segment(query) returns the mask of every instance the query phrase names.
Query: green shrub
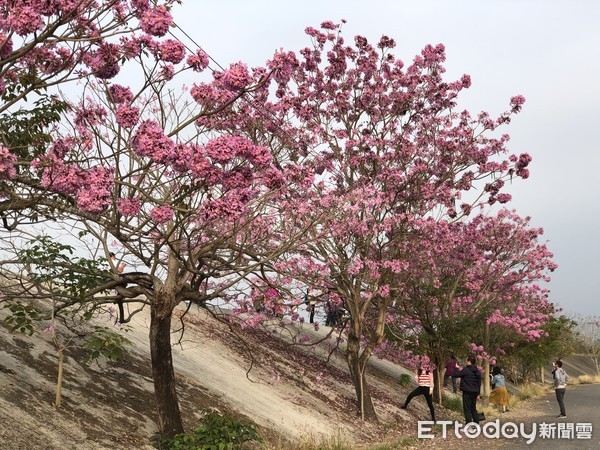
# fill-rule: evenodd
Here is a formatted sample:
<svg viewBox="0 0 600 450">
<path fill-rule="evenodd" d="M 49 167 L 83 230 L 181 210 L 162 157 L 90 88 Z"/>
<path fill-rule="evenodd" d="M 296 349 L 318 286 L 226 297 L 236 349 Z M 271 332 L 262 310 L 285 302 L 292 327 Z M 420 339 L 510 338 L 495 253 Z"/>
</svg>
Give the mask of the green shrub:
<svg viewBox="0 0 600 450">
<path fill-rule="evenodd" d="M 212 413 L 203 417 L 199 426 L 193 432 L 176 435 L 173 439 L 161 437 L 155 439 L 155 447 L 162 450 L 228 450 L 239 449 L 244 443 L 255 442 L 263 442 L 254 423 L 223 416 Z"/>
<path fill-rule="evenodd" d="M 404 387 L 410 386 L 409 385 L 412 379 L 408 374 L 401 374 L 399 380 L 400 385 Z"/>
</svg>

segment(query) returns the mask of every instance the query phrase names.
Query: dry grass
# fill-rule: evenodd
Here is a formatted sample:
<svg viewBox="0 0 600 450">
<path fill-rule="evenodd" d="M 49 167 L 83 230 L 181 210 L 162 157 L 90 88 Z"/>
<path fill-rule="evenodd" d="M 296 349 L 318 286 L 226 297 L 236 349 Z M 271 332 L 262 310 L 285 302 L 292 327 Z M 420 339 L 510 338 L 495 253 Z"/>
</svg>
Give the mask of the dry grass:
<svg viewBox="0 0 600 450">
<path fill-rule="evenodd" d="M 305 435 L 291 446 L 288 442 L 287 446 L 279 448 L 270 448 L 267 450 L 286 450 L 290 449 L 305 450 L 351 450 L 353 447 L 339 432 L 335 434 L 325 438 L 313 435 Z"/>
<path fill-rule="evenodd" d="M 575 385 L 580 384 L 599 384 L 600 382 L 600 375 L 582 375 L 578 377 L 571 377 L 569 380 L 569 384 Z"/>
<path fill-rule="evenodd" d="M 549 392 L 550 386 L 532 383 L 527 384 L 520 385 L 516 388 L 518 393 L 510 395 L 509 406 L 510 410 L 518 410 L 523 403 L 532 399 L 538 398 Z M 489 403 L 487 399 L 478 404 L 478 410 L 485 413 L 486 417 L 496 417 L 501 414 L 501 408 L 497 405 Z"/>
<path fill-rule="evenodd" d="M 518 397 L 523 400 L 531 398 L 536 398 L 541 396 L 548 392 L 548 386 L 536 383 L 526 383 L 528 384 L 519 385 L 518 388 L 519 392 Z"/>
</svg>

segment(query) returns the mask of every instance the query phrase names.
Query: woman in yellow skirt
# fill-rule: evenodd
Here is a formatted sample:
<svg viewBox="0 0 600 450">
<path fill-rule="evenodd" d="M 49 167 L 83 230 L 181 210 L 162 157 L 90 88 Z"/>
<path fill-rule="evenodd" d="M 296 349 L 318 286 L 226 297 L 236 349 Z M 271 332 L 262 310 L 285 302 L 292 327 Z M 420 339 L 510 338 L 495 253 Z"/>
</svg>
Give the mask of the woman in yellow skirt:
<svg viewBox="0 0 600 450">
<path fill-rule="evenodd" d="M 492 381 L 492 385 L 493 389 L 490 395 L 489 400 L 490 404 L 496 404 L 502 407 L 502 412 L 508 412 L 509 400 L 509 396 L 504 376 L 502 375 L 500 367 L 494 366 L 492 374 L 493 376 Z"/>
</svg>

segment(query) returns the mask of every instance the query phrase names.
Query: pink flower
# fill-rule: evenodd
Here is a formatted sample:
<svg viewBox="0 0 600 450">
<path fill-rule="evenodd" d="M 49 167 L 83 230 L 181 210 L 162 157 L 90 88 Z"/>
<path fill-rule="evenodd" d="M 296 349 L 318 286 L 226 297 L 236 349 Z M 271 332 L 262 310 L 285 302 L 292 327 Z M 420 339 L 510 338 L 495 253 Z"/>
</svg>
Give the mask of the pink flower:
<svg viewBox="0 0 600 450">
<path fill-rule="evenodd" d="M 134 216 L 138 214 L 141 208 L 139 199 L 135 198 L 129 199 L 131 198 L 121 198 L 118 202 L 118 209 L 119 213 L 126 217 L 130 217 Z"/>
<path fill-rule="evenodd" d="M 160 78 L 163 80 L 167 81 L 172 79 L 175 73 L 174 68 L 172 64 L 164 64 L 161 68 L 160 74 Z"/>
<path fill-rule="evenodd" d="M 152 120 L 145 120 L 140 125 L 132 141 L 132 148 L 137 155 L 150 157 L 154 161 L 161 163 L 167 163 L 172 160 L 176 159 L 176 155 L 174 154 L 175 146 L 172 140 L 167 137 L 158 123 Z"/>
<path fill-rule="evenodd" d="M 84 173 L 84 182 L 77 193 L 77 206 L 83 211 L 94 214 L 100 214 L 110 205 L 112 188 L 114 184 L 113 173 L 113 169 L 108 169 L 102 166 L 97 166 Z"/>
<path fill-rule="evenodd" d="M 389 285 L 383 285 L 379 287 L 379 295 L 384 298 L 385 298 L 389 297 L 390 293 L 390 290 Z"/>
<path fill-rule="evenodd" d="M 502 204 L 509 202 L 512 198 L 513 197 L 509 194 L 505 193 L 501 193 L 497 195 L 497 201 Z"/>
<path fill-rule="evenodd" d="M 140 21 L 140 26 L 143 31 L 154 36 L 164 36 L 173 22 L 172 16 L 171 15 L 166 7 L 161 5 L 151 10 L 148 10 L 144 12 Z"/>
<path fill-rule="evenodd" d="M 32 168 L 44 168 L 41 180 L 41 185 L 54 191 L 63 194 L 70 195 L 74 195 L 84 183 L 84 170 L 73 164 L 65 164 L 61 161 L 57 160 L 52 157 L 42 157 L 33 161 Z"/>
<path fill-rule="evenodd" d="M 137 123 L 139 119 L 139 108 L 131 106 L 124 104 L 120 104 L 117 108 L 115 112 L 116 122 L 124 128 L 130 128 L 134 127 Z"/>
<path fill-rule="evenodd" d="M 103 123 L 107 114 L 106 110 L 101 106 L 94 103 L 86 105 L 81 103 L 80 107 L 76 108 L 76 113 L 74 119 L 75 125 L 80 126 L 86 127 L 89 125 L 97 125 Z"/>
<path fill-rule="evenodd" d="M 182 61 L 185 56 L 185 46 L 180 42 L 176 40 L 172 39 L 168 39 L 161 42 L 159 46 L 159 56 L 162 61 L 168 62 L 172 63 L 177 64 Z"/>
<path fill-rule="evenodd" d="M 101 42 L 98 50 L 92 51 L 84 56 L 84 62 L 91 70 L 95 76 L 101 79 L 108 79 L 112 78 L 118 74 L 120 70 L 119 60 L 120 56 L 119 45 Z"/>
<path fill-rule="evenodd" d="M 513 112 L 519 112 L 522 108 L 522 106 L 525 102 L 525 97 L 521 95 L 513 96 L 510 100 L 510 104 Z"/>
<path fill-rule="evenodd" d="M 121 50 L 124 58 L 129 59 L 136 57 L 140 55 L 142 51 L 143 41 L 136 37 L 121 37 L 120 42 L 121 46 Z"/>
<path fill-rule="evenodd" d="M 239 143 L 236 138 L 232 138 L 225 136 L 220 136 L 208 142 L 205 147 L 205 154 L 216 162 L 218 163 L 225 164 L 232 160 L 238 154 L 238 145 Z M 243 137 L 239 139 L 245 140 Z"/>
<path fill-rule="evenodd" d="M 190 55 L 187 59 L 187 63 L 194 71 L 199 72 L 203 71 L 204 69 L 208 67 L 209 63 L 209 58 L 207 54 L 202 50 L 197 50 L 195 55 Z"/>
<path fill-rule="evenodd" d="M 240 63 L 231 64 L 228 70 L 220 74 L 219 78 L 225 88 L 234 91 L 238 91 L 243 89 L 251 83 L 252 79 L 249 72 L 247 65 L 243 63 L 239 62 Z"/>
<path fill-rule="evenodd" d="M 4 59 L 8 58 L 11 54 L 13 49 L 13 45 L 12 40 L 8 38 L 6 34 L 0 32 L 0 59 Z"/>
<path fill-rule="evenodd" d="M 108 94 L 109 100 L 116 104 L 123 103 L 130 103 L 133 99 L 133 95 L 130 88 L 115 84 L 108 87 Z"/>
<path fill-rule="evenodd" d="M 40 30 L 44 27 L 44 22 L 38 12 L 36 12 L 32 6 L 23 6 L 18 3 L 16 3 L 11 9 L 8 18 L 8 24 L 10 29 L 20 36 L 24 36 L 34 32 Z"/>
<path fill-rule="evenodd" d="M 276 53 L 273 58 L 273 60 L 268 62 L 268 67 L 271 71 L 275 80 L 276 81 L 281 84 L 285 84 L 290 80 L 293 69 L 299 65 L 298 60 L 293 52 L 285 52 L 281 51 Z"/>
<path fill-rule="evenodd" d="M 471 78 L 468 74 L 464 74 L 461 78 L 461 83 L 464 88 L 468 88 L 470 87 L 472 83 Z"/>
<path fill-rule="evenodd" d="M 16 176 L 16 172 L 15 165 L 17 160 L 16 156 L 9 151 L 4 145 L 0 144 L 0 180 L 6 180 L 14 178 Z"/>
<path fill-rule="evenodd" d="M 159 225 L 167 222 L 173 218 L 173 212 L 170 206 L 166 205 L 161 205 L 151 210 L 149 214 L 152 219 L 155 223 Z"/>
</svg>

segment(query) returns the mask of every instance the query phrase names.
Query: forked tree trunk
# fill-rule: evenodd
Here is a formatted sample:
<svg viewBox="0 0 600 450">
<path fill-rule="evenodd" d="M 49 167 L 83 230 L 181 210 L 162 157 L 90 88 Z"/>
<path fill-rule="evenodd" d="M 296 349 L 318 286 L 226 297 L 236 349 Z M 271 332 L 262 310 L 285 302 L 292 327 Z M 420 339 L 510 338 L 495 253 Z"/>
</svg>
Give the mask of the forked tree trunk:
<svg viewBox="0 0 600 450">
<path fill-rule="evenodd" d="M 351 327 L 348 339 L 348 344 L 346 353 L 346 357 L 356 394 L 360 413 L 362 420 L 377 421 L 377 417 L 366 379 L 365 369 L 368 358 L 361 357 L 360 350 L 360 339 L 353 333 Z"/>
<path fill-rule="evenodd" d="M 178 401 L 172 357 L 171 338 L 171 328 L 172 310 L 164 307 L 162 312 L 154 305 L 151 310 L 150 335 L 149 334 L 150 344 L 152 369 L 160 432 L 164 436 L 171 437 L 184 432 Z"/>
</svg>

